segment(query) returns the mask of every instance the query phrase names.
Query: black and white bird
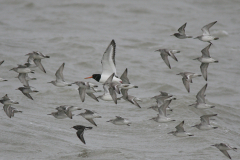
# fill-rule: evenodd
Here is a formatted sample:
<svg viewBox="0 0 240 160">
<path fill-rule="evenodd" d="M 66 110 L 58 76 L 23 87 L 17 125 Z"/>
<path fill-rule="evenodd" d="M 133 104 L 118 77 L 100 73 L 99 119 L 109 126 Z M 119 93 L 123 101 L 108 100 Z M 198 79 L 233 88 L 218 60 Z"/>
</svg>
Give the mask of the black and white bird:
<svg viewBox="0 0 240 160">
<path fill-rule="evenodd" d="M 79 139 L 85 144 L 86 144 L 86 143 L 83 136 L 84 132 L 84 130 L 92 129 L 92 127 L 88 127 L 80 125 L 76 125 L 76 126 L 71 127 L 77 130 L 77 132 L 76 133 Z"/>
</svg>

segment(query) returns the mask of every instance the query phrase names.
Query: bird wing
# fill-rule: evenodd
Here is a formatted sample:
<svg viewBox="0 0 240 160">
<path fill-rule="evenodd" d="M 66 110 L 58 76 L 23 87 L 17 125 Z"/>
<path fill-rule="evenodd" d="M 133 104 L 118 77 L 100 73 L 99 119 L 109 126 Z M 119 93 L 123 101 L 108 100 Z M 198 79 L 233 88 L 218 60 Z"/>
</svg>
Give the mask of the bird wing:
<svg viewBox="0 0 240 160">
<path fill-rule="evenodd" d="M 178 61 L 178 60 L 172 51 L 171 49 L 169 52 L 168 50 L 169 55 L 176 61 Z"/>
<path fill-rule="evenodd" d="M 178 32 L 182 35 L 186 34 L 185 33 L 185 28 L 187 23 L 183 24 L 178 30 Z"/>
<path fill-rule="evenodd" d="M 201 72 L 205 80 L 207 81 L 207 69 L 209 65 L 209 63 L 202 63 L 200 66 Z"/>
<path fill-rule="evenodd" d="M 34 59 L 34 64 L 35 62 L 36 66 L 38 66 L 40 70 L 42 70 L 45 74 L 46 72 L 41 62 L 41 59 Z"/>
<path fill-rule="evenodd" d="M 231 159 L 230 155 L 228 154 L 227 150 L 220 150 L 222 153 L 230 159 Z"/>
<path fill-rule="evenodd" d="M 127 69 L 127 67 L 121 76 L 120 79 L 122 80 L 122 84 L 130 84 L 130 82 L 127 76 L 127 71 L 128 73 Z"/>
<path fill-rule="evenodd" d="M 0 62 L 0 66 L 4 61 L 4 60 Z"/>
<path fill-rule="evenodd" d="M 209 119 L 210 117 L 217 116 L 217 114 L 207 114 L 209 115 L 204 115 L 200 117 L 201 121 L 201 123 L 205 123 L 209 125 L 210 125 Z"/>
<path fill-rule="evenodd" d="M 164 101 L 164 102 L 158 109 L 160 115 L 164 115 L 166 117 L 167 116 L 166 113 L 166 109 L 169 105 L 171 102 L 171 100 L 166 100 L 168 101 Z"/>
<path fill-rule="evenodd" d="M 180 124 L 175 127 L 178 133 L 179 132 L 185 132 L 183 126 L 184 122 L 183 120 Z"/>
<path fill-rule="evenodd" d="M 86 88 L 83 88 L 79 87 L 78 90 L 79 90 L 79 94 L 80 98 L 82 101 L 83 103 L 85 100 L 85 98 Z"/>
<path fill-rule="evenodd" d="M 65 63 L 63 63 L 56 72 L 55 77 L 56 75 L 56 80 L 59 81 L 63 81 L 64 82 L 63 70 L 64 68 Z"/>
<path fill-rule="evenodd" d="M 95 100 L 99 102 L 99 101 L 96 96 L 92 93 L 88 93 L 86 94 Z"/>
<path fill-rule="evenodd" d="M 210 58 L 209 49 L 210 48 L 212 44 L 211 43 L 203 49 L 201 50 L 202 54 L 202 57 L 205 57 Z"/>
<path fill-rule="evenodd" d="M 112 87 L 110 87 L 109 90 L 109 92 L 112 98 L 115 103 L 116 105 L 117 103 L 117 97 L 116 93 Z"/>
<path fill-rule="evenodd" d="M 186 78 L 182 78 L 183 83 L 187 91 L 190 92 L 190 87 L 189 83 L 190 83 Z"/>
<path fill-rule="evenodd" d="M 84 130 L 85 129 L 79 129 L 76 133 L 79 139 L 85 144 L 86 144 L 83 136 Z"/>
<path fill-rule="evenodd" d="M 168 53 L 162 52 L 160 54 L 162 58 L 168 67 L 171 69 L 171 68 L 168 58 Z"/>
<path fill-rule="evenodd" d="M 207 82 L 201 90 L 200 90 L 196 96 L 198 104 L 199 103 L 205 103 L 205 93 L 207 86 Z"/>
<path fill-rule="evenodd" d="M 201 30 L 203 31 L 203 35 L 210 35 L 209 29 L 214 25 L 217 21 L 210 23 L 204 26 Z"/>
<path fill-rule="evenodd" d="M 92 124 L 96 126 L 98 125 L 93 121 L 95 120 L 92 119 L 85 119 L 87 120 Z"/>
<path fill-rule="evenodd" d="M 104 53 L 101 61 L 102 65 L 102 75 L 112 75 L 110 74 L 115 73 L 115 75 L 117 75 L 116 73 L 116 69 L 115 56 L 116 44 L 114 40 L 112 40 L 108 46 L 105 52 Z"/>
<path fill-rule="evenodd" d="M 28 86 L 29 86 L 29 84 L 27 80 L 26 81 L 26 77 L 27 73 L 19 73 L 18 78 L 23 85 Z"/>
<path fill-rule="evenodd" d="M 10 99 L 7 94 L 5 96 L 0 99 L 5 101 L 7 100 L 11 100 Z"/>
<path fill-rule="evenodd" d="M 30 99 L 33 100 L 33 99 L 29 93 L 25 93 L 21 92 Z"/>
</svg>

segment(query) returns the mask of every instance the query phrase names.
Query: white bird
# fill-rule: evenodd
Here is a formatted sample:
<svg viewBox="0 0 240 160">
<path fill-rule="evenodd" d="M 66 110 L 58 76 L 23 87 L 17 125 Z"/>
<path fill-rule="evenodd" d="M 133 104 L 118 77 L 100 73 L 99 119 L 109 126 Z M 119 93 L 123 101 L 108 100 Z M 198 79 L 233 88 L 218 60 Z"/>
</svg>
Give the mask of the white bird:
<svg viewBox="0 0 240 160">
<path fill-rule="evenodd" d="M 195 60 L 197 60 L 201 62 L 201 64 L 200 68 L 203 76 L 206 81 L 207 81 L 207 70 L 209 63 L 218 63 L 218 60 L 216 60 L 210 57 L 209 49 L 211 45 L 210 43 L 208 46 L 204 48 L 201 52 L 202 52 L 202 56 L 194 59 Z"/>
<path fill-rule="evenodd" d="M 95 100 L 99 102 L 99 101 L 95 95 L 93 93 L 97 91 L 93 88 L 95 87 L 99 87 L 98 86 L 92 83 L 80 81 L 77 81 L 71 84 L 75 84 L 79 86 L 78 90 L 79 92 L 80 97 L 83 103 L 85 100 L 85 94 L 86 94 Z"/>
<path fill-rule="evenodd" d="M 28 65 L 28 66 L 33 68 L 35 67 L 32 62 L 33 61 L 38 68 L 39 66 L 39 69 L 46 73 L 46 72 L 42 64 L 41 63 L 41 59 L 48 58 L 50 58 L 50 56 L 45 55 L 40 52 L 36 51 L 34 51 L 25 55 L 31 57 L 28 59 L 28 63 L 25 64 Z"/>
<path fill-rule="evenodd" d="M 65 82 L 63 74 L 63 71 L 65 63 L 63 63 L 56 72 L 55 74 L 56 78 L 56 79 L 57 80 L 53 81 L 47 83 L 51 83 L 56 86 L 59 87 L 71 86 L 72 84 Z"/>
<path fill-rule="evenodd" d="M 173 119 L 167 117 L 166 110 L 166 109 L 169 105 L 171 101 L 172 100 L 167 100 L 169 101 L 165 101 L 158 109 L 159 114 L 156 115 L 158 116 L 151 119 L 149 120 L 153 120 L 160 123 L 164 123 L 172 121 L 176 121 L 175 120 L 171 120 Z"/>
<path fill-rule="evenodd" d="M 116 68 L 115 58 L 116 44 L 114 40 L 112 40 L 104 53 L 101 61 L 102 65 L 102 74 L 94 74 L 90 77 L 86 77 L 85 79 L 87 79 L 92 78 L 101 83 L 105 83 L 105 82 L 114 72 L 115 76 L 113 78 L 113 82 L 117 82 L 121 83 L 123 81 L 117 77 Z"/>
<path fill-rule="evenodd" d="M 215 127 L 211 125 L 210 126 L 209 118 L 215 116 L 217 116 L 217 114 L 207 114 L 209 115 L 204 115 L 200 117 L 201 121 L 201 123 L 193 126 L 191 127 L 195 127 L 199 129 L 200 130 L 205 130 L 216 129 L 219 127 Z"/>
<path fill-rule="evenodd" d="M 25 65 L 19 65 L 18 63 L 18 67 L 15 67 L 11 69 L 10 68 L 10 72 L 12 70 L 18 73 L 34 73 L 34 71 L 31 71 L 33 70 L 29 68 Z"/>
<path fill-rule="evenodd" d="M 98 114 L 97 112 L 86 109 L 84 110 L 86 110 L 85 113 L 81 113 L 78 115 L 80 115 L 94 125 L 97 126 L 97 125 L 94 121 L 93 119 L 96 118 L 103 118 L 99 115 Z"/>
<path fill-rule="evenodd" d="M 181 75 L 183 77 L 182 80 L 185 87 L 188 92 L 190 92 L 190 83 L 192 83 L 192 79 L 196 77 L 200 77 L 201 75 L 195 73 L 189 72 L 182 72 L 176 75 Z"/>
<path fill-rule="evenodd" d="M 185 32 L 185 28 L 187 24 L 188 23 L 186 23 L 182 25 L 178 30 L 179 33 L 175 33 L 172 35 L 170 36 L 174 36 L 180 39 L 192 38 L 192 36 L 186 35 Z"/>
<path fill-rule="evenodd" d="M 207 86 L 207 84 L 205 84 L 203 88 L 198 92 L 196 96 L 197 100 L 196 103 L 190 105 L 188 106 L 193 106 L 200 109 L 212 108 L 215 107 L 215 106 L 207 104 L 205 101 L 205 93 Z"/>
<path fill-rule="evenodd" d="M 119 116 L 115 116 L 117 117 L 114 119 L 112 119 L 106 122 L 110 122 L 116 125 L 126 125 L 130 126 L 131 122 L 126 118 L 123 118 Z"/>
<path fill-rule="evenodd" d="M 222 153 L 230 159 L 231 159 L 230 155 L 228 154 L 227 150 L 232 150 L 237 151 L 237 148 L 236 147 L 232 147 L 228 144 L 221 143 L 217 144 L 211 145 L 214 146 L 219 149 Z"/>
<path fill-rule="evenodd" d="M 184 123 L 184 122 L 183 120 L 180 124 L 175 127 L 176 129 L 176 131 L 169 132 L 168 134 L 172 134 L 178 137 L 181 137 L 194 136 L 193 134 L 185 132 L 183 127 Z"/>
<path fill-rule="evenodd" d="M 204 42 L 209 42 L 210 44 L 212 40 L 216 40 L 220 39 L 217 37 L 213 37 L 215 36 L 210 35 L 210 31 L 208 30 L 218 21 L 215 21 L 206 25 L 201 29 L 203 33 L 202 35 L 198 36 L 195 38 L 193 39 L 198 39 Z"/>
</svg>

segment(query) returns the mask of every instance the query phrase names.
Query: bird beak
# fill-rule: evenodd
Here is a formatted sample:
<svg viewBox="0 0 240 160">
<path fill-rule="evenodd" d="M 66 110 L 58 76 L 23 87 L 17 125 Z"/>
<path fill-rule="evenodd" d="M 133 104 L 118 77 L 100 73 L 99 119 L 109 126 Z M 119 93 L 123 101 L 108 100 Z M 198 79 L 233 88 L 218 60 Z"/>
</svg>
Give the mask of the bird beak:
<svg viewBox="0 0 240 160">
<path fill-rule="evenodd" d="M 94 77 L 91 77 L 93 76 L 89 77 L 83 78 L 85 79 L 89 79 Z"/>
</svg>

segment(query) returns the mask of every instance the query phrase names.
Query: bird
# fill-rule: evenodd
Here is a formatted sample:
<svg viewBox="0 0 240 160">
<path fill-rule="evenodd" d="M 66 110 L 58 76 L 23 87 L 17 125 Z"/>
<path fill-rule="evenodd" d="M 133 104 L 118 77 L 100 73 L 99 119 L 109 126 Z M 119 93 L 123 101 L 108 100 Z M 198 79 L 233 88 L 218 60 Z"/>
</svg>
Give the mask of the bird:
<svg viewBox="0 0 240 160">
<path fill-rule="evenodd" d="M 19 90 L 26 96 L 30 99 L 33 100 L 33 99 L 29 93 L 36 92 L 40 92 L 38 91 L 33 87 L 29 86 L 23 86 L 25 87 L 20 87 L 15 90 Z"/>
<path fill-rule="evenodd" d="M 168 56 L 170 56 L 176 61 L 178 61 L 174 54 L 176 53 L 180 53 L 180 51 L 176 50 L 171 50 L 163 49 L 159 49 L 154 52 L 158 52 L 156 51 L 160 52 L 160 54 L 162 58 L 168 67 L 171 69 L 170 62 L 169 64 Z"/>
<path fill-rule="evenodd" d="M 166 109 L 169 105 L 171 101 L 170 99 L 169 101 L 165 101 L 158 109 L 159 114 L 157 114 L 157 117 L 153 117 L 153 118 L 149 120 L 153 120 L 157 122 L 162 123 L 173 121 L 174 121 L 176 120 L 171 120 L 173 119 L 167 117 L 166 110 Z"/>
<path fill-rule="evenodd" d="M 122 80 L 122 84 L 119 85 L 119 88 L 125 89 L 138 88 L 138 86 L 131 84 L 127 76 L 128 71 L 127 67 L 121 76 L 120 79 Z"/>
<path fill-rule="evenodd" d="M 47 114 L 47 115 L 51 115 L 58 119 L 63 119 L 68 117 L 65 112 L 66 111 L 61 110 L 60 111 L 49 113 L 51 114 Z"/>
<path fill-rule="evenodd" d="M 92 83 L 80 81 L 77 81 L 71 84 L 75 84 L 79 86 L 78 90 L 79 92 L 80 98 L 82 101 L 83 103 L 85 100 L 85 94 L 86 94 L 95 100 L 99 102 L 99 101 L 95 95 L 93 93 L 97 91 L 93 88 L 95 87 L 99 87 L 98 86 Z"/>
<path fill-rule="evenodd" d="M 203 34 L 194 38 L 194 39 L 198 39 L 204 42 L 209 42 L 210 44 L 212 40 L 216 40 L 220 39 L 217 37 L 213 37 L 215 36 L 210 35 L 210 31 L 208 30 L 218 21 L 213 21 L 215 22 L 212 22 L 208 24 L 203 27 L 202 27 L 201 31 L 202 29 Z"/>
<path fill-rule="evenodd" d="M 205 93 L 207 86 L 207 84 L 205 84 L 201 90 L 197 93 L 196 98 L 197 98 L 196 103 L 189 105 L 190 106 L 194 106 L 195 108 L 204 109 L 210 108 L 214 108 L 215 106 L 207 104 L 205 101 Z"/>
<path fill-rule="evenodd" d="M 22 65 L 18 64 L 18 67 L 15 67 L 11 69 L 10 68 L 10 72 L 12 70 L 18 73 L 34 73 L 34 71 L 26 66 L 27 65 Z"/>
<path fill-rule="evenodd" d="M 230 155 L 228 154 L 227 150 L 232 150 L 237 151 L 237 148 L 236 147 L 232 147 L 228 144 L 222 143 L 217 144 L 211 145 L 214 146 L 219 149 L 222 153 L 230 159 L 231 159 Z"/>
<path fill-rule="evenodd" d="M 1 103 L 5 105 L 19 104 L 19 102 L 15 101 L 10 99 L 7 94 L 0 99 L 0 103 Z"/>
<path fill-rule="evenodd" d="M 172 35 L 170 36 L 174 36 L 180 39 L 192 38 L 192 36 L 186 35 L 185 32 L 185 28 L 187 24 L 187 22 L 181 26 L 178 30 L 179 33 L 175 33 Z"/>
<path fill-rule="evenodd" d="M 128 93 L 128 89 L 121 89 L 121 92 L 123 96 L 121 97 L 125 100 L 128 101 L 133 104 L 140 108 L 142 107 L 137 103 L 137 100 L 140 101 L 142 100 L 134 96 L 129 95 Z"/>
<path fill-rule="evenodd" d="M 97 126 L 97 125 L 94 121 L 93 119 L 96 118 L 103 118 L 99 115 L 98 114 L 97 112 L 86 109 L 85 108 L 85 113 L 80 113 L 79 115 L 86 119 L 87 120 L 94 125 Z"/>
<path fill-rule="evenodd" d="M 34 61 L 33 55 L 29 55 L 29 56 L 26 63 L 23 65 L 25 65 L 29 68 L 36 68 L 37 66 Z"/>
<path fill-rule="evenodd" d="M 36 78 L 33 78 L 28 75 L 28 73 L 19 73 L 18 77 L 17 77 L 23 85 L 28 86 L 29 86 L 29 85 L 28 81 L 31 80 L 36 80 Z"/>
<path fill-rule="evenodd" d="M 103 95 L 98 96 L 97 98 L 99 98 L 105 101 L 113 101 L 113 99 L 109 92 L 108 87 L 107 85 L 103 85 L 104 92 Z"/>
<path fill-rule="evenodd" d="M 76 126 L 71 127 L 77 130 L 77 132 L 76 133 L 79 139 L 85 144 L 86 144 L 86 143 L 83 136 L 84 132 L 84 130 L 91 129 L 92 129 L 92 127 L 88 127 L 80 125 L 76 125 Z"/>
<path fill-rule="evenodd" d="M 180 124 L 175 127 L 176 129 L 176 131 L 169 132 L 168 134 L 172 134 L 178 137 L 181 137 L 194 136 L 193 134 L 185 132 L 183 127 L 184 123 L 184 122 L 183 120 Z"/>
<path fill-rule="evenodd" d="M 110 95 L 111 95 L 112 99 L 113 100 L 116 105 L 117 103 L 117 95 L 116 93 L 120 94 L 120 90 L 119 87 L 120 83 L 115 81 L 113 81 L 113 78 L 115 74 L 113 73 L 105 82 L 103 85 L 106 86 L 108 86 L 108 90 Z"/>
<path fill-rule="evenodd" d="M 115 55 L 116 49 L 116 44 L 114 40 L 112 40 L 108 46 L 106 50 L 103 55 L 101 62 L 102 66 L 102 74 L 94 74 L 90 77 L 86 77 L 85 79 L 93 78 L 94 79 L 98 82 L 102 83 L 106 83 L 105 82 L 109 77 L 110 76 L 114 73 L 115 75 L 113 78 L 114 83 L 115 81 L 121 83 L 122 81 L 122 80 L 118 78 L 116 71 Z"/>
<path fill-rule="evenodd" d="M 216 60 L 210 57 L 209 49 L 212 44 L 210 43 L 208 46 L 201 50 L 202 54 L 202 56 L 194 59 L 192 60 L 197 60 L 201 62 L 201 64 L 200 68 L 203 76 L 206 81 L 207 81 L 207 70 L 209 63 L 218 63 L 218 60 Z"/>
<path fill-rule="evenodd" d="M 38 51 L 34 51 L 25 55 L 30 57 L 28 60 L 27 66 L 28 64 L 30 67 L 34 67 L 33 63 L 31 62 L 33 61 L 37 67 L 45 73 L 46 73 L 46 72 L 41 62 L 42 59 L 46 58 L 50 58 L 50 56 L 45 55 Z"/>
<path fill-rule="evenodd" d="M 191 127 L 195 127 L 199 129 L 200 130 L 205 130 L 216 129 L 219 127 L 215 127 L 211 125 L 210 126 L 209 118 L 215 116 L 217 116 L 217 114 L 207 114 L 209 115 L 204 115 L 200 117 L 201 121 L 201 123 L 193 126 Z"/>
<path fill-rule="evenodd" d="M 67 105 L 63 105 L 58 107 L 55 109 L 61 112 L 62 110 L 71 120 L 73 115 L 72 112 L 76 110 L 80 110 L 83 108 L 72 106 Z"/>
<path fill-rule="evenodd" d="M 114 119 L 112 119 L 106 122 L 110 122 L 116 125 L 125 125 L 130 126 L 131 122 L 126 118 L 123 118 L 119 116 L 115 116 L 117 117 Z"/>
<path fill-rule="evenodd" d="M 3 109 L 6 114 L 9 118 L 14 117 L 14 113 L 18 113 L 18 112 L 22 113 L 22 111 L 20 111 L 12 107 L 10 107 L 12 106 L 8 104 L 4 104 Z"/>
<path fill-rule="evenodd" d="M 57 80 L 53 81 L 47 83 L 51 83 L 56 86 L 59 87 L 71 86 L 72 84 L 65 82 L 63 74 L 63 71 L 65 63 L 63 63 L 56 72 L 55 74 L 56 78 L 56 79 Z"/>
<path fill-rule="evenodd" d="M 198 77 L 202 76 L 200 75 L 195 73 L 189 72 L 182 72 L 176 75 L 181 75 L 183 77 L 182 80 L 185 87 L 188 92 L 190 92 L 190 83 L 192 83 L 192 78 Z"/>
</svg>

